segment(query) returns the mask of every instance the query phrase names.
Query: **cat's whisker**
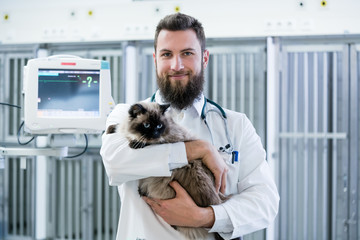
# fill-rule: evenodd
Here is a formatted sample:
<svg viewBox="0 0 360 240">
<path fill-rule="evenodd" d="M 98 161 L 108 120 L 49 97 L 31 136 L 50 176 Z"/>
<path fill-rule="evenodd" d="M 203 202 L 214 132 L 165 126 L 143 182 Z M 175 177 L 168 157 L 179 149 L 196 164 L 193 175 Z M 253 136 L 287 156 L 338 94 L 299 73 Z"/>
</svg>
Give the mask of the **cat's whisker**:
<svg viewBox="0 0 360 240">
<path fill-rule="evenodd" d="M 138 148 L 140 146 L 141 142 L 140 141 L 136 141 L 135 148 Z"/>
<path fill-rule="evenodd" d="M 140 137 L 140 141 L 144 143 L 146 143 L 146 139 L 145 135 L 143 135 Z"/>
<path fill-rule="evenodd" d="M 142 148 L 146 146 L 146 140 L 145 135 L 141 135 L 138 140 L 137 139 L 134 145 L 135 148 Z"/>
</svg>

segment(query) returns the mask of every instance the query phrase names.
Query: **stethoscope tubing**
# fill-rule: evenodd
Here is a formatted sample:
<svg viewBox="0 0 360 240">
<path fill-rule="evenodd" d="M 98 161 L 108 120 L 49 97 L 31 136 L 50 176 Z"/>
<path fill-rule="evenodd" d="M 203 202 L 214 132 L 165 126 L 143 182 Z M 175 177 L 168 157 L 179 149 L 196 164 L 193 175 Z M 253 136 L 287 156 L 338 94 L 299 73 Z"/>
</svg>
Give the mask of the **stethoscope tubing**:
<svg viewBox="0 0 360 240">
<path fill-rule="evenodd" d="M 214 142 L 213 135 L 209 125 L 206 119 L 207 115 L 212 112 L 214 112 L 218 114 L 222 119 L 224 124 L 225 132 L 228 143 L 224 147 L 220 147 L 220 149 L 219 150 L 227 153 L 230 154 L 234 151 L 233 146 L 231 139 L 229 135 L 228 127 L 227 118 L 224 117 L 221 111 L 220 112 L 217 108 L 213 109 L 215 108 L 202 112 L 204 113 L 202 118 L 204 122 L 207 127 L 210 134 L 211 140 L 213 145 L 215 145 Z"/>
</svg>

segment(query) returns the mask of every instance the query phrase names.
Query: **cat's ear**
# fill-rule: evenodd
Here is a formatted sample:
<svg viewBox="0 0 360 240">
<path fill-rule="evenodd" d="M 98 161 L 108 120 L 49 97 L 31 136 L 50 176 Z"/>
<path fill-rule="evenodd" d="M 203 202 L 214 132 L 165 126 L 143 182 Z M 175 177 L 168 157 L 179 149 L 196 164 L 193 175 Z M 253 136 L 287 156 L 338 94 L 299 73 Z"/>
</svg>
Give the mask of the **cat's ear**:
<svg viewBox="0 0 360 240">
<path fill-rule="evenodd" d="M 131 106 L 129 110 L 129 114 L 131 118 L 136 118 L 138 114 L 144 114 L 147 110 L 140 104 L 135 104 Z"/>
<path fill-rule="evenodd" d="M 170 104 L 166 104 L 162 105 L 158 105 L 160 106 L 161 113 L 164 114 L 166 110 L 170 107 Z"/>
</svg>

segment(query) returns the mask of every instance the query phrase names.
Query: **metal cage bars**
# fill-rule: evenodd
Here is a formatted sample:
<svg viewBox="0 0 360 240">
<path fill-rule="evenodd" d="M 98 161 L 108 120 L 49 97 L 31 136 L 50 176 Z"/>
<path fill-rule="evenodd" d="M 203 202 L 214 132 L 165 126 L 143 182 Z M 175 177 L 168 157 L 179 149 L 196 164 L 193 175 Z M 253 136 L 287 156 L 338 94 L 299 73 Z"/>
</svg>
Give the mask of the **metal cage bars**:
<svg viewBox="0 0 360 240">
<path fill-rule="evenodd" d="M 49 175 L 49 179 L 53 179 L 48 199 L 48 204 L 51 211 L 51 217 L 55 219 L 48 222 L 52 223 L 48 228 L 52 230 L 48 235 L 54 237 L 54 239 L 85 239 L 108 240 L 115 239 L 120 208 L 120 204 L 116 187 L 109 187 L 108 180 L 99 156 L 93 153 L 85 156 L 80 159 L 51 159 Z"/>
<path fill-rule="evenodd" d="M 34 208 L 35 204 L 34 199 L 35 177 L 35 171 L 34 158 L 24 157 L 17 158 L 15 157 L 6 157 L 2 160 L 4 165 L 0 170 L 0 176 L 2 184 L 1 205 L 1 220 L 2 218 L 0 236 L 3 239 L 21 237 L 23 239 L 31 239 L 34 234 Z"/>
<path fill-rule="evenodd" d="M 0 134 L 0 142 L 14 143 L 17 142 L 16 137 L 22 118 L 22 112 L 20 108 L 22 107 L 22 89 L 23 67 L 27 62 L 33 55 L 30 51 L 20 53 L 11 53 L 3 54 L 1 58 L 1 68 L 2 72 L 0 80 L 2 88 L 2 93 L 0 97 L 0 102 L 10 104 L 20 107 L 19 108 L 8 106 L 1 105 L 2 112 L 4 117 L 0 120 L 0 124 L 2 124 L 2 134 Z M 6 78 L 9 81 L 5 81 Z"/>
<path fill-rule="evenodd" d="M 360 44 L 351 44 L 349 53 L 350 55 L 350 115 L 350 158 L 349 169 L 350 173 L 349 184 L 349 195 L 348 218 L 346 223 L 348 227 L 349 238 L 352 239 L 360 239 L 360 216 L 359 212 L 360 204 L 360 134 Z"/>
<path fill-rule="evenodd" d="M 265 142 L 266 106 L 266 93 L 266 56 L 265 51 L 266 47 L 264 43 L 263 45 L 250 47 L 226 46 L 228 47 L 209 48 L 211 55 L 206 78 L 205 94 L 210 98 L 224 107 L 232 110 L 245 113 L 254 125 L 265 146 Z"/>
<path fill-rule="evenodd" d="M 359 123 L 358 111 L 351 116 L 349 110 L 350 104 L 357 104 L 355 99 L 350 98 L 349 82 L 357 88 L 358 80 L 350 80 L 349 71 L 353 72 L 357 69 L 347 67 L 353 64 L 353 60 L 349 56 L 349 45 L 310 46 L 296 45 L 282 46 L 279 88 L 280 97 L 279 102 L 279 159 L 280 163 L 279 172 L 279 188 L 281 196 L 277 239 L 339 239 L 353 239 L 357 234 L 352 227 L 353 234 L 348 223 L 350 215 L 357 212 L 350 209 L 349 188 L 349 178 L 354 179 L 358 178 L 357 160 L 350 158 L 357 158 L 355 152 L 351 150 L 349 143 L 353 141 L 358 144 L 358 137 L 353 135 L 353 128 L 350 128 L 349 122 Z M 354 166 L 356 170 L 349 171 L 350 164 Z M 353 182 L 354 190 L 358 186 Z M 358 94 L 353 90 L 356 99 Z"/>
</svg>

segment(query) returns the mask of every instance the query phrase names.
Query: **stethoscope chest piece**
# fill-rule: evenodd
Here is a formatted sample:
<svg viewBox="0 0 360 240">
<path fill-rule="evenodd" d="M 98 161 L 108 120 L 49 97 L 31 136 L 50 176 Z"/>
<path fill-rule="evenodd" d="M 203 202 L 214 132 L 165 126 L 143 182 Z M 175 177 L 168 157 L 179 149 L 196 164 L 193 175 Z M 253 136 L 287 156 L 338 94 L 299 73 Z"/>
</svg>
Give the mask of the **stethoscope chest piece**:
<svg viewBox="0 0 360 240">
<path fill-rule="evenodd" d="M 217 113 L 221 118 L 223 120 L 227 141 L 228 143 L 218 149 L 220 152 L 224 152 L 232 155 L 232 163 L 238 162 L 238 151 L 234 151 L 233 145 L 231 139 L 229 135 L 227 120 L 227 117 L 225 111 L 216 103 L 210 100 L 205 98 L 205 99 L 201 114 L 201 117 L 205 124 L 206 125 L 211 137 L 212 143 L 215 146 L 214 141 L 211 129 L 206 119 L 208 113 L 213 112 Z M 208 102 L 214 106 L 215 106 L 215 108 L 211 108 L 207 110 L 206 111 L 206 106 L 207 102 Z"/>
</svg>

